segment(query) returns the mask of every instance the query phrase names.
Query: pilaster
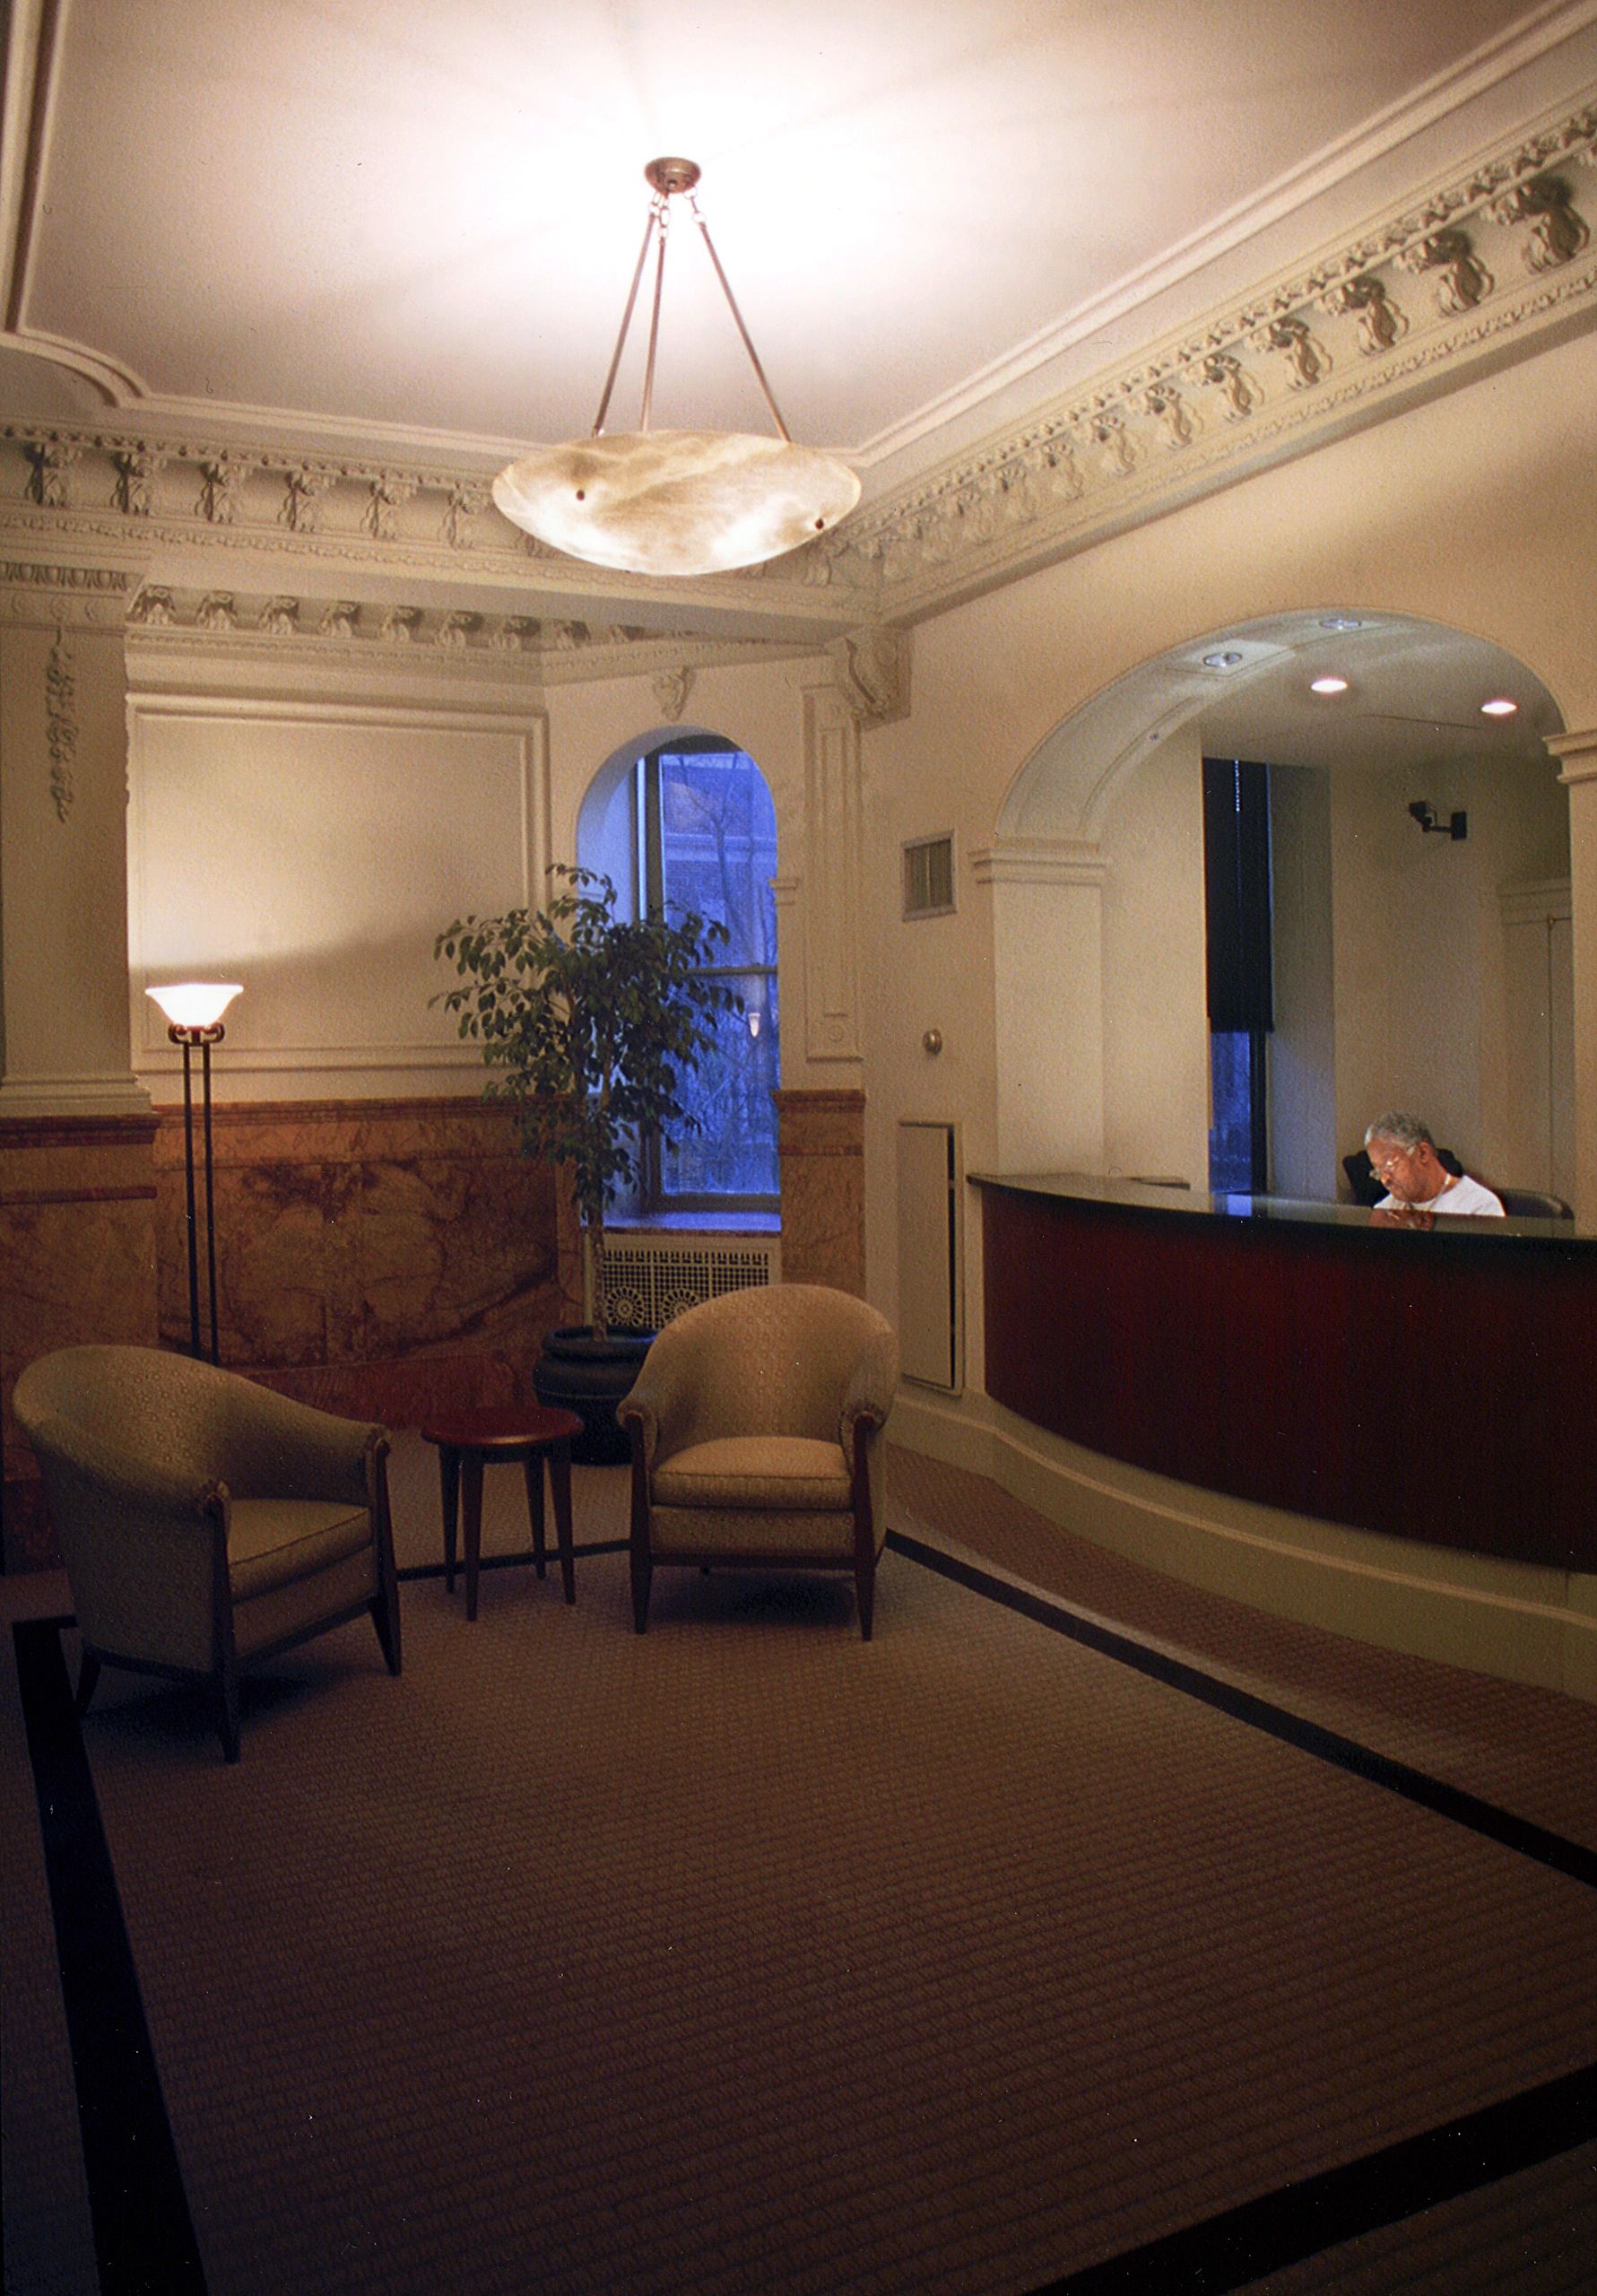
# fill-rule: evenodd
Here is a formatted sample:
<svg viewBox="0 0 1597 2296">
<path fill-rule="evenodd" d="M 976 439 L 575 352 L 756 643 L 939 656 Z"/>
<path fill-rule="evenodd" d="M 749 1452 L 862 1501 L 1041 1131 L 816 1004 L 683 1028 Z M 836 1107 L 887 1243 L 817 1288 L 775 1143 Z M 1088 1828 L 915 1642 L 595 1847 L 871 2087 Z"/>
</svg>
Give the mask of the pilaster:
<svg viewBox="0 0 1597 2296">
<path fill-rule="evenodd" d="M 995 983 L 996 1143 L 999 1168 L 1011 1171 L 1101 1170 L 1104 1152 L 1103 904 L 1104 858 L 1094 845 L 1080 841 L 1015 839 L 975 855 L 974 881 L 991 889 Z"/>
<path fill-rule="evenodd" d="M 1549 740 L 1548 747 L 1560 761 L 1560 779 L 1568 791 L 1571 871 L 1571 914 L 1574 980 L 1575 1109 L 1574 1200 L 1577 1218 L 1586 1222 L 1597 1214 L 1597 728 L 1572 731 Z"/>
<path fill-rule="evenodd" d="M 130 577 L 112 570 L 13 561 L 0 568 L 0 1118 L 137 1114 L 150 1105 L 131 1071 L 127 1016 L 126 688 L 122 621 Z"/>
</svg>

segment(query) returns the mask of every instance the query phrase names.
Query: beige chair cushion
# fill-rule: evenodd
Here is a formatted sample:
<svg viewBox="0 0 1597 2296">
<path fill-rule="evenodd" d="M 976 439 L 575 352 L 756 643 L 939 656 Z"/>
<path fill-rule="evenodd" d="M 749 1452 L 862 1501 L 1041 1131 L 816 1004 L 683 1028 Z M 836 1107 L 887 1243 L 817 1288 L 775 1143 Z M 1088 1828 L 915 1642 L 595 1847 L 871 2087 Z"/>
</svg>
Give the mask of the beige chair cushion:
<svg viewBox="0 0 1597 2296">
<path fill-rule="evenodd" d="M 723 1507 L 748 1510 L 827 1512 L 851 1508 L 852 1492 L 849 1465 L 838 1442 L 798 1436 L 759 1434 L 721 1438 L 689 1446 L 658 1465 L 653 1479 L 654 1499 L 661 1507 L 691 1509 Z"/>
<path fill-rule="evenodd" d="M 341 1501 L 258 1500 L 231 1501 L 229 1512 L 229 1579 L 235 1602 L 246 1602 L 322 1570 L 371 1545 L 372 1523 L 366 1509 L 352 1509 Z"/>
<path fill-rule="evenodd" d="M 652 1512 L 651 1551 L 656 1561 L 723 1560 L 755 1563 L 780 1559 L 812 1565 L 848 1568 L 855 1559 L 855 1524 L 849 1512 L 716 1507 L 681 1509 L 656 1506 Z M 874 1546 L 880 1553 L 882 1540 L 878 1536 Z"/>
</svg>

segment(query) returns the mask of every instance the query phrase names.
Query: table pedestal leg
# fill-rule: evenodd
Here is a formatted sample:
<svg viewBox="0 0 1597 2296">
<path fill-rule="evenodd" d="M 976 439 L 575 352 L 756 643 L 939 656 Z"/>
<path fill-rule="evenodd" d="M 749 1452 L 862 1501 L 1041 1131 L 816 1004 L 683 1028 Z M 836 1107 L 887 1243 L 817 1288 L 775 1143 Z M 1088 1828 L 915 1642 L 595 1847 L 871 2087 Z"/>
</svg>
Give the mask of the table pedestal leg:
<svg viewBox="0 0 1597 2296">
<path fill-rule="evenodd" d="M 458 1498 L 460 1474 L 460 1453 L 452 1447 L 440 1445 L 439 1455 L 447 1592 L 453 1593 L 456 1574 Z"/>
<path fill-rule="evenodd" d="M 570 1482 L 570 1448 L 568 1439 L 555 1442 L 549 1451 L 549 1473 L 552 1490 L 557 1538 L 565 1600 L 569 1605 L 575 1602 L 574 1567 Z"/>
<path fill-rule="evenodd" d="M 462 1460 L 465 1574 L 468 1622 L 476 1620 L 481 1544 L 483 1458 L 480 1451 L 468 1451 Z"/>
<path fill-rule="evenodd" d="M 540 1452 L 528 1455 L 523 1462 L 530 1525 L 533 1532 L 536 1576 L 542 1580 L 546 1574 L 545 1520 L 542 1456 Z"/>
</svg>

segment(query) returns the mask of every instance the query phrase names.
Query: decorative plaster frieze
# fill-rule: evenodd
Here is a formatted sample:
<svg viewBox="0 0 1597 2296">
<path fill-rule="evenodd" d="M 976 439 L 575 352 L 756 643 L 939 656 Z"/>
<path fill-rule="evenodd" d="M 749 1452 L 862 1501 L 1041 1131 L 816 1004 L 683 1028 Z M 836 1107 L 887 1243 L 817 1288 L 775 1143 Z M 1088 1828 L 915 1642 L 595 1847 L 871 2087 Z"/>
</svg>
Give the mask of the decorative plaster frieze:
<svg viewBox="0 0 1597 2296">
<path fill-rule="evenodd" d="M 805 1057 L 812 1062 L 859 1062 L 863 1056 L 859 991 L 859 839 L 861 805 L 859 728 L 852 712 L 837 689 L 812 684 L 802 696 L 804 749 L 804 839 L 807 897 L 803 935 Z"/>
<path fill-rule="evenodd" d="M 1470 234 L 1454 227 L 1430 235 L 1401 251 L 1397 259 L 1400 267 L 1418 275 L 1435 271 L 1437 274 L 1436 289 L 1437 309 L 1445 317 L 1472 309 L 1491 291 L 1494 283 L 1475 254 Z"/>
<path fill-rule="evenodd" d="M 111 448 L 111 459 L 117 474 L 114 499 L 115 507 L 132 518 L 146 518 L 152 514 L 154 481 L 164 465 L 166 457 L 152 449 L 135 445 Z"/>
<path fill-rule="evenodd" d="M 401 506 L 410 501 L 420 490 L 420 479 L 415 474 L 396 470 L 385 470 L 370 481 L 369 501 L 364 518 L 365 529 L 377 540 L 392 540 L 397 533 L 397 514 Z"/>
<path fill-rule="evenodd" d="M 239 523 L 245 485 L 255 465 L 252 458 L 232 452 L 223 452 L 201 462 L 203 483 L 199 507 L 201 516 L 209 525 L 232 526 Z"/>
<path fill-rule="evenodd" d="M 50 509 L 65 507 L 68 498 L 68 472 L 81 459 L 81 443 L 56 432 L 29 440 L 25 449 L 30 470 L 29 499 L 40 507 Z"/>
<path fill-rule="evenodd" d="M 905 717 L 908 713 L 912 639 L 908 631 L 876 627 L 855 631 L 833 642 L 827 649 L 839 691 L 861 729 L 884 725 Z"/>
<path fill-rule="evenodd" d="M 49 794 L 58 820 L 64 824 L 68 819 L 75 796 L 74 778 L 78 738 L 74 670 L 64 632 L 58 630 L 45 670 L 47 737 L 49 760 Z"/>
<path fill-rule="evenodd" d="M 278 512 L 279 519 L 295 534 L 310 534 L 318 529 L 321 501 L 336 482 L 339 474 L 330 466 L 306 465 L 284 472 L 285 496 Z"/>
<path fill-rule="evenodd" d="M 0 560 L 0 618 L 13 625 L 61 629 L 65 627 L 109 629 L 121 625 L 127 613 L 131 578 L 120 570 L 17 560 Z"/>
<path fill-rule="evenodd" d="M 882 619 L 917 616 L 1015 572 L 1083 547 L 1127 522 L 1320 443 L 1386 398 L 1396 407 L 1460 379 L 1472 364 L 1516 343 L 1532 351 L 1549 327 L 1587 308 L 1597 321 L 1597 267 L 1581 261 L 1590 233 L 1577 204 L 1575 168 L 1591 169 L 1597 154 L 1597 104 L 1585 104 L 1488 157 L 1315 260 L 1155 345 L 1131 371 L 1107 375 L 1033 413 L 1027 422 L 863 509 L 815 548 L 840 564 L 865 560 L 881 570 Z"/>
<path fill-rule="evenodd" d="M 1320 253 L 1166 337 L 1128 367 L 1107 369 L 979 445 L 867 503 L 835 531 L 764 567 L 684 585 L 684 598 L 779 618 L 829 642 L 843 629 L 914 619 L 1256 470 L 1465 378 L 1480 361 L 1531 353 L 1549 334 L 1597 311 L 1588 219 L 1597 126 L 1597 94 L 1536 125 Z M 378 570 L 446 605 L 464 581 L 524 598 L 559 596 L 568 616 L 574 593 L 621 615 L 638 586 L 627 577 L 577 564 L 522 534 L 497 512 L 482 469 L 365 459 L 207 439 L 130 434 L 126 413 L 117 430 L 21 422 L 0 424 L 0 531 L 18 555 L 53 549 L 164 570 L 178 554 L 221 553 L 216 581 L 237 584 L 241 551 L 262 567 L 261 591 L 301 587 L 308 565 L 326 570 L 322 596 L 366 594 L 363 576 Z M 565 642 L 545 624 L 537 633 L 540 654 Z"/>
<path fill-rule="evenodd" d="M 1589 233 L 1585 223 L 1571 204 L 1569 187 L 1557 176 L 1539 176 L 1528 183 L 1517 185 L 1491 204 L 1492 219 L 1508 227 L 1527 221 L 1532 227 L 1522 247 L 1527 267 L 1535 272 L 1548 271 L 1573 259 L 1588 242 Z"/>
<path fill-rule="evenodd" d="M 683 665 L 658 673 L 652 681 L 652 690 L 664 718 L 674 722 L 681 719 L 694 681 L 694 670 Z"/>
<path fill-rule="evenodd" d="M 539 621 L 527 615 L 489 617 L 473 611 L 302 596 L 175 590 L 171 586 L 145 584 L 126 611 L 131 639 L 143 659 L 185 658 L 245 671 L 271 658 L 274 672 L 291 664 L 308 672 L 371 665 L 401 648 L 417 657 L 411 674 L 540 684 L 647 675 L 666 716 L 679 717 L 699 668 L 815 657 L 813 643 L 709 638 L 695 633 L 649 631 L 638 625 Z M 668 709 L 666 700 L 680 691 L 681 702 Z"/>
</svg>

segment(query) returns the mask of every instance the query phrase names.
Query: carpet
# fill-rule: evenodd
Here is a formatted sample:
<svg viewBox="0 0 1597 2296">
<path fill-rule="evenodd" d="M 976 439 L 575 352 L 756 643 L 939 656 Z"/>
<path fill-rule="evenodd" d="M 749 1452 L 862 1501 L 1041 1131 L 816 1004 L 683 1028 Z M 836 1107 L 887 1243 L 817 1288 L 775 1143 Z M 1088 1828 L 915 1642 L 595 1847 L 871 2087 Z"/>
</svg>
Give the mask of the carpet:
<svg viewBox="0 0 1597 2296">
<path fill-rule="evenodd" d="M 432 1577 L 406 1585 L 404 1675 L 390 1682 L 369 1627 L 349 1627 L 273 1665 L 250 1684 L 239 1768 L 221 1764 L 204 1710 L 185 1693 L 126 1684 L 100 1699 L 82 1732 L 194 2254 L 152 2253 L 145 2229 L 112 2257 L 124 2289 L 256 2292 L 855 2292 L 1000 2296 L 1043 2289 L 1589 2289 L 1597 2109 L 1597 1889 L 1537 1828 L 1483 1827 L 1369 1773 L 1332 1731 L 1305 1744 L 1171 1673 L 1154 1645 L 1104 1648 L 907 1537 L 886 1560 L 876 1640 L 860 1643 L 845 1582 L 662 1573 L 647 1637 L 630 1632 L 623 1556 L 582 1555 L 575 1609 L 524 1568 L 488 1571 L 474 1626 Z M 37 1909 L 5 1942 L 13 2041 L 49 2022 L 48 1987 L 11 1988 Z M 48 2278 L 37 2231 L 47 2196 L 24 2179 L 26 2289 L 73 2293 L 94 2281 Z M 32 1700 L 48 1705 L 49 1628 L 23 1642 Z"/>
</svg>

